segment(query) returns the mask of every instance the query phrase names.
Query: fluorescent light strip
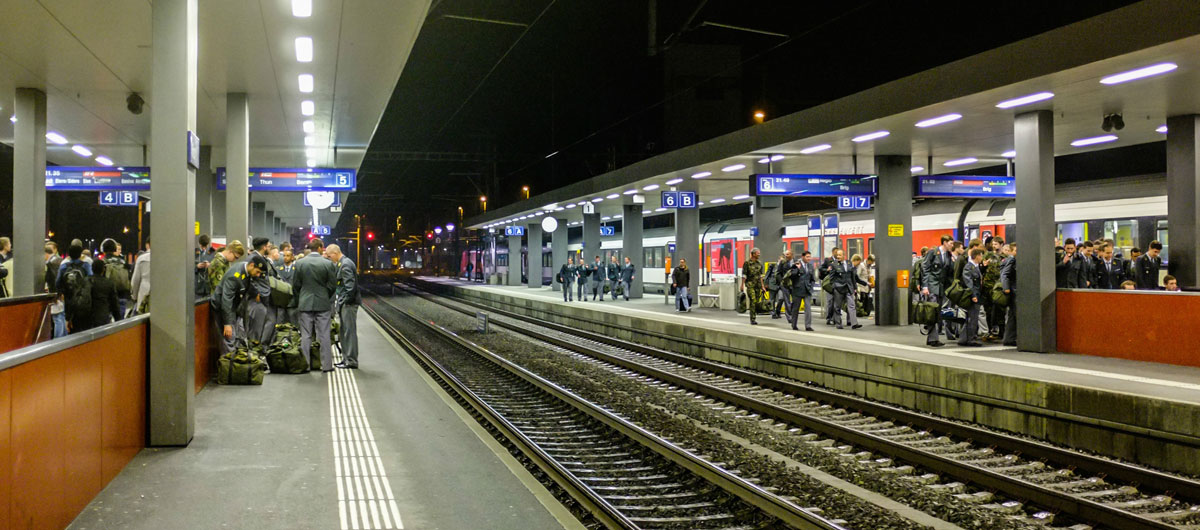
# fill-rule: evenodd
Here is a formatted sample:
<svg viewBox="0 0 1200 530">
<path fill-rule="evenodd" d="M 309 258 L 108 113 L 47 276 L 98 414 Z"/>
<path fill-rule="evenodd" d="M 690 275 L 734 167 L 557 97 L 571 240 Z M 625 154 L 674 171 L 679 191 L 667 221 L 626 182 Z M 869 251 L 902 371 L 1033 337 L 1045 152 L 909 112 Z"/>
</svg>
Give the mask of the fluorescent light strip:
<svg viewBox="0 0 1200 530">
<path fill-rule="evenodd" d="M 1110 142 L 1118 140 L 1118 136 L 1114 135 L 1105 135 L 1103 136 L 1079 139 L 1071 142 L 1071 146 L 1078 147 Z"/>
<path fill-rule="evenodd" d="M 312 74 L 300 74 L 298 77 L 298 85 L 300 93 L 312 93 L 314 90 L 314 78 Z"/>
<path fill-rule="evenodd" d="M 667 180 L 665 184 L 669 186 L 673 186 L 683 182 L 683 178 L 674 178 L 676 179 Z"/>
<path fill-rule="evenodd" d="M 707 171 L 696 173 L 692 175 L 691 176 L 692 179 L 700 179 L 708 177 L 712 175 L 712 173 Z"/>
<path fill-rule="evenodd" d="M 621 193 L 624 195 L 631 195 L 636 194 L 638 190 L 636 189 L 631 189 L 623 192 Z"/>
<path fill-rule="evenodd" d="M 1050 92 L 1040 92 L 1037 93 L 1021 97 L 1000 102 L 996 106 L 997 108 L 1006 109 L 1025 105 L 1054 98 L 1054 94 Z"/>
<path fill-rule="evenodd" d="M 831 149 L 832 146 L 829 144 L 820 144 L 803 149 L 799 152 L 802 154 L 811 154 Z"/>
<path fill-rule="evenodd" d="M 1122 73 L 1109 76 L 1101 79 L 1100 83 L 1107 85 L 1113 85 L 1157 75 L 1172 71 L 1176 69 L 1177 65 L 1173 63 L 1162 63 Z"/>
<path fill-rule="evenodd" d="M 56 132 L 51 131 L 51 132 L 46 133 L 46 139 L 55 144 L 60 145 L 64 145 L 69 142 L 65 137 L 60 134 Z"/>
<path fill-rule="evenodd" d="M 726 199 L 722 198 L 716 198 L 709 201 L 708 202 L 712 204 L 717 204 L 722 203 L 726 201 Z"/>
<path fill-rule="evenodd" d="M 74 152 L 81 156 L 90 158 L 94 154 L 91 150 L 86 147 L 82 145 L 75 145 L 71 148 Z"/>
<path fill-rule="evenodd" d="M 309 17 L 312 15 L 312 0 L 292 0 L 292 11 L 294 16 L 302 18 Z"/>
<path fill-rule="evenodd" d="M 665 208 L 660 207 L 655 209 L 654 212 L 662 212 L 668 210 Z"/>
<path fill-rule="evenodd" d="M 785 157 L 786 156 L 779 154 L 775 155 L 770 156 L 770 161 L 775 162 L 782 161 Z"/>
<path fill-rule="evenodd" d="M 313 116 L 315 113 L 315 105 L 313 101 L 309 100 L 305 100 L 301 102 L 301 113 L 305 116 Z"/>
<path fill-rule="evenodd" d="M 297 37 L 295 40 L 295 48 L 297 60 L 298 62 L 307 63 L 313 61 L 313 54 L 314 46 L 312 37 Z"/>
<path fill-rule="evenodd" d="M 910 168 L 910 172 L 915 173 L 922 172 L 925 168 L 922 166 L 913 166 Z"/>
<path fill-rule="evenodd" d="M 961 114 L 954 113 L 925 120 L 916 123 L 915 126 L 919 128 L 924 128 L 938 125 L 958 120 L 962 118 Z"/>
<path fill-rule="evenodd" d="M 97 156 L 95 159 L 96 162 L 104 166 L 113 166 L 114 164 L 112 160 L 106 157 L 102 156 Z"/>
<path fill-rule="evenodd" d="M 885 137 L 891 133 L 888 131 L 878 131 L 871 133 L 865 134 L 851 139 L 852 142 L 859 143 L 877 139 Z"/>
<path fill-rule="evenodd" d="M 758 160 L 758 163 L 762 164 L 766 164 L 770 162 L 770 158 L 769 157 L 765 157 Z"/>
<path fill-rule="evenodd" d="M 605 199 L 601 197 L 598 197 L 593 199 L 592 198 L 591 202 L 596 203 L 601 202 Z"/>
<path fill-rule="evenodd" d="M 1001 156 L 1005 158 L 1015 158 L 1016 154 L 1015 150 L 1010 150 L 1010 151 L 1003 152 Z"/>
<path fill-rule="evenodd" d="M 1168 131 L 1167 125 L 1164 124 L 1154 130 L 1159 133 L 1166 134 Z"/>
<path fill-rule="evenodd" d="M 944 163 L 944 166 L 951 167 L 963 165 L 972 164 L 978 162 L 978 159 L 973 157 L 968 157 L 959 159 L 951 160 Z"/>
<path fill-rule="evenodd" d="M 569 209 L 574 208 L 578 205 L 575 204 L 573 203 L 565 206 L 565 208 Z"/>
<path fill-rule="evenodd" d="M 316 167 L 316 161 L 313 159 L 308 159 L 307 162 L 307 167 L 311 168 Z"/>
<path fill-rule="evenodd" d="M 652 191 L 658 189 L 660 186 L 656 184 L 652 184 L 644 187 L 643 186 L 643 191 Z"/>
<path fill-rule="evenodd" d="M 311 134 L 315 132 L 315 124 L 313 120 L 305 120 L 303 123 L 303 131 L 307 134 Z"/>
<path fill-rule="evenodd" d="M 603 221 L 609 221 L 613 218 L 610 216 L 605 216 L 600 219 Z"/>
<path fill-rule="evenodd" d="M 732 172 L 741 170 L 746 168 L 745 164 L 736 164 L 722 168 L 722 172 Z"/>
<path fill-rule="evenodd" d="M 607 199 L 615 199 L 620 197 L 620 194 L 614 193 L 613 193 L 606 196 Z"/>
<path fill-rule="evenodd" d="M 738 201 L 739 200 L 744 200 L 749 198 L 749 195 L 743 194 L 741 195 L 737 195 L 732 197 L 732 200 Z"/>
</svg>

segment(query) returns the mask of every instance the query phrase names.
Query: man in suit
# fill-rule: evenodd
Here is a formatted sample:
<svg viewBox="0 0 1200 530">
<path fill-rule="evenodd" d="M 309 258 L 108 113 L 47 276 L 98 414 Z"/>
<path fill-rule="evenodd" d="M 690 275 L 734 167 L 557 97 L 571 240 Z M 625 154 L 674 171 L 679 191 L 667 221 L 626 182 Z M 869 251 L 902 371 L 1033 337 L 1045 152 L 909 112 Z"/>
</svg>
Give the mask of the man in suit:
<svg viewBox="0 0 1200 530">
<path fill-rule="evenodd" d="M 969 254 L 969 259 L 963 270 L 963 287 L 971 293 L 972 305 L 968 308 L 964 331 L 959 335 L 958 346 L 965 346 L 978 347 L 983 345 L 977 339 L 979 328 L 979 315 L 981 307 L 980 301 L 982 296 L 982 274 L 980 268 L 984 252 L 982 248 L 973 248 Z"/>
<path fill-rule="evenodd" d="M 249 340 L 266 346 L 270 344 L 274 336 L 274 326 L 276 322 L 276 310 L 271 301 L 271 290 L 268 277 L 278 277 L 277 271 L 271 263 L 267 254 L 270 241 L 267 237 L 255 237 L 252 241 L 253 250 L 249 255 L 257 255 L 263 257 L 267 264 L 263 274 L 252 279 L 251 283 L 258 295 L 248 302 L 247 313 L 245 319 L 246 333 Z"/>
<path fill-rule="evenodd" d="M 358 349 L 356 325 L 358 311 L 361 300 L 357 282 L 357 271 L 355 263 L 343 254 L 339 246 L 331 243 L 326 249 L 325 256 L 337 268 L 337 281 L 334 296 L 335 309 L 340 320 L 339 337 L 343 361 L 334 365 L 338 368 L 358 369 Z"/>
<path fill-rule="evenodd" d="M 843 329 L 841 313 L 844 309 L 847 314 L 847 321 L 853 329 L 858 329 L 863 326 L 857 322 L 855 293 L 858 285 L 870 285 L 866 281 L 858 277 L 856 267 L 844 258 L 844 251 L 839 248 L 834 250 L 833 288 L 834 304 L 834 321 L 837 329 Z"/>
<path fill-rule="evenodd" d="M 624 264 L 621 269 L 621 283 L 623 290 L 625 300 L 628 301 L 629 299 L 632 282 L 635 276 L 636 271 L 635 267 L 632 263 L 630 257 L 626 256 L 624 259 Z"/>
<path fill-rule="evenodd" d="M 1067 283 L 1067 288 L 1084 289 L 1094 287 L 1092 281 L 1094 273 L 1091 257 L 1094 245 L 1091 241 L 1085 241 L 1080 245 L 1080 249 L 1076 255 L 1072 257 L 1068 274 Z"/>
<path fill-rule="evenodd" d="M 590 276 L 590 287 L 592 291 L 592 300 L 595 301 L 598 295 L 600 302 L 604 300 L 603 284 L 606 274 L 606 266 L 602 261 L 600 256 L 594 256 L 594 262 L 589 266 L 587 271 Z"/>
<path fill-rule="evenodd" d="M 831 326 L 834 324 L 833 319 L 834 314 L 833 293 L 826 292 L 822 289 L 824 293 L 823 304 L 823 310 L 826 320 L 826 325 Z M 818 268 L 818 272 L 819 280 L 823 280 L 832 273 L 835 261 L 834 255 L 837 249 L 831 251 L 829 256 L 824 259 Z"/>
<path fill-rule="evenodd" d="M 1002 262 L 1000 278 L 1002 291 L 1009 296 L 1009 303 L 1006 311 L 1005 326 L 1001 343 L 1006 346 L 1016 346 L 1017 342 L 1016 307 L 1017 300 L 1016 279 L 1016 268 L 1017 244 L 1011 242 L 1008 246 L 1008 257 Z"/>
<path fill-rule="evenodd" d="M 798 330 L 798 315 L 800 303 L 804 305 L 805 331 L 812 331 L 812 307 L 815 289 L 819 288 L 815 266 L 811 261 L 811 253 L 806 251 L 801 254 L 800 259 L 794 261 L 784 273 L 784 278 L 790 280 L 789 293 L 791 297 L 791 302 L 788 306 L 788 320 L 794 330 Z"/>
<path fill-rule="evenodd" d="M 1162 243 L 1156 240 L 1151 242 L 1146 253 L 1142 255 L 1136 260 L 1134 268 L 1134 280 L 1138 290 L 1157 290 L 1159 286 L 1159 273 L 1161 266 L 1161 260 L 1160 256 L 1162 249 Z"/>
<path fill-rule="evenodd" d="M 321 256 L 324 250 L 323 242 L 319 239 L 313 239 L 307 244 L 311 253 L 296 262 L 294 288 L 298 293 L 298 303 L 301 337 L 301 351 L 306 354 L 310 351 L 314 333 L 320 344 L 321 368 L 324 373 L 334 371 L 330 341 L 331 313 L 333 306 L 333 296 L 337 286 L 337 269 L 331 262 Z"/>
<path fill-rule="evenodd" d="M 793 263 L 793 254 L 791 250 L 787 250 L 780 258 L 768 275 L 767 282 L 773 309 L 772 319 L 780 319 L 781 309 L 786 313 L 790 314 L 790 310 L 785 306 L 789 305 L 788 298 L 789 290 L 784 288 L 783 282 L 784 276 Z"/>
<path fill-rule="evenodd" d="M 279 275 L 279 279 L 289 284 L 294 286 L 295 276 L 295 258 L 292 250 L 290 249 L 282 251 L 282 264 L 277 270 Z M 294 326 L 298 326 L 298 317 L 297 313 L 298 301 L 295 290 L 293 288 L 293 297 L 287 307 L 277 308 L 277 322 L 282 323 L 288 323 Z"/>
<path fill-rule="evenodd" d="M 1131 247 L 1129 258 L 1123 258 L 1124 274 L 1125 281 L 1133 281 L 1136 276 L 1135 270 L 1135 266 L 1139 258 L 1143 253 L 1141 249 L 1137 247 Z"/>
<path fill-rule="evenodd" d="M 953 271 L 953 264 L 952 249 L 955 242 L 949 235 L 942 235 L 941 240 L 941 245 L 930 250 L 923 259 L 921 263 L 922 272 L 921 277 L 921 293 L 940 305 L 943 301 L 944 291 L 949 286 Z M 937 322 L 927 327 L 927 346 L 938 347 L 945 345 L 940 340 L 945 327 L 939 312 Z"/>
<path fill-rule="evenodd" d="M 561 281 L 564 302 L 573 301 L 571 290 L 574 283 L 575 269 L 574 261 L 573 257 L 568 257 L 568 261 L 562 265 L 558 274 Z"/>
<path fill-rule="evenodd" d="M 214 321 L 221 333 L 222 340 L 219 345 L 221 354 L 232 352 L 237 348 L 239 341 L 244 343 L 246 339 L 244 326 L 238 326 L 239 317 L 243 317 L 246 304 L 250 299 L 259 296 L 250 283 L 256 278 L 260 277 L 267 266 L 266 260 L 260 256 L 254 255 L 247 261 L 236 263 L 228 268 L 213 292 L 210 301 L 214 311 Z"/>
<path fill-rule="evenodd" d="M 585 301 L 585 284 L 588 280 L 587 268 L 584 257 L 580 254 L 577 266 L 575 266 L 573 278 L 576 286 L 576 298 L 581 301 Z"/>
<path fill-rule="evenodd" d="M 616 254 L 610 255 L 610 262 L 605 269 L 610 296 L 611 301 L 617 301 L 617 288 L 620 281 L 621 267 L 618 262 Z"/>
<path fill-rule="evenodd" d="M 1062 289 L 1068 287 L 1070 273 L 1072 266 L 1072 260 L 1076 253 L 1076 243 L 1073 238 L 1066 239 L 1062 248 L 1062 253 L 1058 254 L 1056 248 L 1056 257 L 1057 261 L 1055 269 L 1056 279 L 1056 288 Z"/>
<path fill-rule="evenodd" d="M 1125 280 L 1124 274 L 1125 268 L 1120 258 L 1115 258 L 1112 244 L 1105 243 L 1100 253 L 1097 274 L 1098 282 L 1097 287 L 1101 289 L 1119 289 L 1120 284 Z"/>
</svg>

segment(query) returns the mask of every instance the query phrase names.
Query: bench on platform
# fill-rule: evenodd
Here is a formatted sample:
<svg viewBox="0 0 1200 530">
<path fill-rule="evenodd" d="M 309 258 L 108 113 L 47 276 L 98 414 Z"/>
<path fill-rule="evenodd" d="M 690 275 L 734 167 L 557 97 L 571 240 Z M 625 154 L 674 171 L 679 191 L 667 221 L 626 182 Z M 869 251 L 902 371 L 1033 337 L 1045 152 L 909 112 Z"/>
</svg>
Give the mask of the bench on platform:
<svg viewBox="0 0 1200 530">
<path fill-rule="evenodd" d="M 719 308 L 720 296 L 719 294 L 711 294 L 701 293 L 697 295 L 700 308 L 707 307 Z"/>
</svg>

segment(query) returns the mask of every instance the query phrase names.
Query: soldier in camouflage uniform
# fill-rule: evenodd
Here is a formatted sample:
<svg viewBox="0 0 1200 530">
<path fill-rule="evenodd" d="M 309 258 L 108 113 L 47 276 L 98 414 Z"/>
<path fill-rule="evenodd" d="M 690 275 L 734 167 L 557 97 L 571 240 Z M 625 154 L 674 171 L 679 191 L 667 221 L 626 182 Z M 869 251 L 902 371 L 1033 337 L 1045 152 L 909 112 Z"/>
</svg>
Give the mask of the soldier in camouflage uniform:
<svg viewBox="0 0 1200 530">
<path fill-rule="evenodd" d="M 757 324 L 756 313 L 763 300 L 766 289 L 764 282 L 764 267 L 760 260 L 760 250 L 755 248 L 751 250 L 749 259 L 742 264 L 742 280 L 741 291 L 747 294 L 748 310 L 752 326 Z"/>
<path fill-rule="evenodd" d="M 223 278 L 231 263 L 242 258 L 245 254 L 245 249 L 242 243 L 238 240 L 234 240 L 215 255 L 207 268 L 210 293 L 215 293 L 217 287 Z"/>
</svg>

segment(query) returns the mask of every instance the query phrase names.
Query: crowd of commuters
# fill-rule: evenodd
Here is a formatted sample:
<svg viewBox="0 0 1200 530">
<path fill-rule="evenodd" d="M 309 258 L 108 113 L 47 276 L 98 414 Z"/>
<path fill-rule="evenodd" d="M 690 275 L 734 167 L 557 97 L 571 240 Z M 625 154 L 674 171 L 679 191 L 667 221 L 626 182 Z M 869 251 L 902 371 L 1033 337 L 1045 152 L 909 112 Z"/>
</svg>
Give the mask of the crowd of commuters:
<svg viewBox="0 0 1200 530">
<path fill-rule="evenodd" d="M 1145 252 L 1136 247 L 1132 248 L 1128 259 L 1116 253 L 1116 248 L 1112 239 L 1078 242 L 1073 239 L 1066 239 L 1061 246 L 1056 247 L 1056 287 L 1082 289 L 1119 289 L 1179 291 L 1178 283 L 1173 276 L 1167 275 L 1160 281 L 1163 245 L 1158 241 L 1152 241 Z"/>
</svg>

